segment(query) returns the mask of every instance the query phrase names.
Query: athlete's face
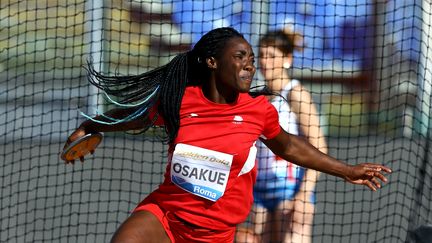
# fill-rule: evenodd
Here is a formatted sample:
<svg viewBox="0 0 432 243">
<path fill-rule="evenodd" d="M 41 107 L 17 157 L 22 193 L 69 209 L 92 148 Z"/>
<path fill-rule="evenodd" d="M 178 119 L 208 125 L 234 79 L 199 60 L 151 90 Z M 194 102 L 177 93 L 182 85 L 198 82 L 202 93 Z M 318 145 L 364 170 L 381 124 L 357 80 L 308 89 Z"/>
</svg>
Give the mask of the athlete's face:
<svg viewBox="0 0 432 243">
<path fill-rule="evenodd" d="M 260 69 L 266 81 L 269 88 L 274 91 L 280 90 L 282 87 L 281 80 L 286 73 L 286 64 L 291 65 L 292 59 L 291 55 L 286 55 L 279 49 L 273 46 L 261 46 L 260 49 Z"/>
<path fill-rule="evenodd" d="M 216 58 L 217 66 L 215 74 L 217 81 L 223 83 L 226 89 L 241 93 L 248 92 L 250 88 L 252 80 L 256 70 L 256 68 L 254 65 L 255 60 L 253 51 L 249 43 L 244 39 L 239 37 L 237 38 L 233 38 L 227 42 L 223 52 L 222 56 L 217 59 Z"/>
</svg>

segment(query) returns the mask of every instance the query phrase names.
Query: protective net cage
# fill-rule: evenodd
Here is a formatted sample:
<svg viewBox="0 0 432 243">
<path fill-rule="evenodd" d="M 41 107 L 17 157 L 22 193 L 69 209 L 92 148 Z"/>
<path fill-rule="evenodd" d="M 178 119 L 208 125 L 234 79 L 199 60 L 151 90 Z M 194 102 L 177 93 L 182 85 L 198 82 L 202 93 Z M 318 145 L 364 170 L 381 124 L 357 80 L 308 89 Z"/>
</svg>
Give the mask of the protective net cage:
<svg viewBox="0 0 432 243">
<path fill-rule="evenodd" d="M 387 184 L 376 192 L 344 182 L 342 179 L 327 175 L 320 175 L 315 191 L 316 200 L 312 236 L 312 242 L 413 242 L 418 240 L 416 228 L 432 224 L 431 92 L 432 88 L 432 5 L 429 1 L 385 0 L 323 1 L 314 0 L 256 1 L 213 0 L 191 1 L 163 0 L 98 1 L 72 0 L 1 0 L 0 6 L 0 242 L 108 242 L 115 231 L 138 203 L 162 181 L 167 159 L 167 145 L 159 141 L 160 130 L 150 130 L 144 134 L 120 133 L 105 133 L 104 139 L 93 156 L 87 157 L 85 163 L 65 164 L 59 157 L 67 137 L 85 119 L 78 111 L 91 115 L 107 108 L 107 103 L 96 88 L 88 83 L 84 66 L 91 59 L 96 70 L 111 75 L 139 74 L 165 64 L 178 53 L 189 50 L 204 33 L 216 27 L 231 26 L 240 31 L 252 45 L 258 59 L 258 41 L 260 36 L 271 29 L 290 28 L 303 34 L 304 50 L 294 52 L 294 62 L 288 72 L 310 91 L 318 108 L 322 128 L 332 156 L 352 164 L 360 162 L 379 162 L 394 169 Z M 265 82 L 258 65 L 255 82 Z M 249 218 L 242 227 L 249 227 L 252 223 Z"/>
</svg>

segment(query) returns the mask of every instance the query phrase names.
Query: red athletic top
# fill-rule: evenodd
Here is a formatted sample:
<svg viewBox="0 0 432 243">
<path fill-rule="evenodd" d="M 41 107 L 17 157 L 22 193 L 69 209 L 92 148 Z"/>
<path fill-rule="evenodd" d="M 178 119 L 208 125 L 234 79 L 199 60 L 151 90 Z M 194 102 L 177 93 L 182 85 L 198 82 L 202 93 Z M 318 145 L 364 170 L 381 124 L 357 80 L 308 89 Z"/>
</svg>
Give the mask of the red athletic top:
<svg viewBox="0 0 432 243">
<path fill-rule="evenodd" d="M 263 95 L 253 99 L 248 93 L 241 93 L 234 104 L 219 104 L 209 101 L 203 94 L 200 86 L 186 87 L 180 110 L 180 128 L 176 139 L 169 149 L 169 162 L 166 170 L 164 182 L 142 202 L 149 202 L 158 204 L 162 209 L 173 213 L 180 218 L 192 224 L 211 229 L 222 229 L 226 227 L 232 227 L 244 221 L 249 213 L 253 200 L 252 190 L 256 177 L 255 155 L 256 151 L 254 144 L 261 135 L 268 139 L 275 137 L 280 131 L 277 112 Z M 180 143 L 233 155 L 231 167 L 224 194 L 216 202 L 194 195 L 171 182 L 171 165 L 172 157 L 175 146 Z"/>
</svg>

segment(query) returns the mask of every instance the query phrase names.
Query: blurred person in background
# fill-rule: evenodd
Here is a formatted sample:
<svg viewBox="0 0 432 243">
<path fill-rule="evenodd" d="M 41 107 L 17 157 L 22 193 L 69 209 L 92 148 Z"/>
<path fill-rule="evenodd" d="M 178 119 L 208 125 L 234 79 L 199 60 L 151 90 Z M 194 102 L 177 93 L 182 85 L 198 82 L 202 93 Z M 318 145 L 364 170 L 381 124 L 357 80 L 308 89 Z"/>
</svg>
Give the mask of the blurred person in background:
<svg viewBox="0 0 432 243">
<path fill-rule="evenodd" d="M 255 203 L 252 212 L 253 225 L 254 233 L 259 237 L 261 242 L 300 242 L 307 243 L 311 242 L 314 207 L 314 192 L 319 173 L 314 170 L 304 168 L 275 155 L 264 143 L 257 141 L 258 152 L 257 156 L 258 164 L 258 171 L 257 180 L 254 190 Z M 302 41 L 301 35 L 293 32 L 289 27 L 281 30 L 270 31 L 261 37 L 259 45 L 259 56 L 260 70 L 264 76 L 267 88 L 273 93 L 279 94 L 270 97 L 270 101 L 279 113 L 279 122 L 282 128 L 289 133 L 296 135 L 304 136 L 311 144 L 322 152 L 327 154 L 327 147 L 323 132 L 320 127 L 318 114 L 310 93 L 301 84 L 299 80 L 290 78 L 288 71 L 293 62 L 293 53 L 295 49 L 301 49 Z"/>
</svg>

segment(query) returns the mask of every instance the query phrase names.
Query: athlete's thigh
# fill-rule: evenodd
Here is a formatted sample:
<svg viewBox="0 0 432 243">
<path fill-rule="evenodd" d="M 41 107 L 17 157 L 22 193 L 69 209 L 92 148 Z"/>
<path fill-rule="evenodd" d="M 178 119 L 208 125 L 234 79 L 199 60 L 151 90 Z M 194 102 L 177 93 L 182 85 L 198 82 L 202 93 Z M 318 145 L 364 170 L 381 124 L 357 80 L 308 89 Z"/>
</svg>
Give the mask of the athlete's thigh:
<svg viewBox="0 0 432 243">
<path fill-rule="evenodd" d="M 276 242 L 290 242 L 293 224 L 294 206 L 294 201 L 290 200 L 285 200 L 280 202 L 273 213 L 273 237 L 272 239 Z"/>
<path fill-rule="evenodd" d="M 118 229 L 114 235 L 111 241 L 113 243 L 169 243 L 171 242 L 162 225 L 155 215 L 147 211 L 137 211 L 132 214 Z"/>
<path fill-rule="evenodd" d="M 267 209 L 261 206 L 254 204 L 252 210 L 251 209 L 252 214 L 253 230 L 255 234 L 262 234 L 265 232 L 266 224 L 268 223 L 268 219 L 269 215 Z"/>
</svg>

